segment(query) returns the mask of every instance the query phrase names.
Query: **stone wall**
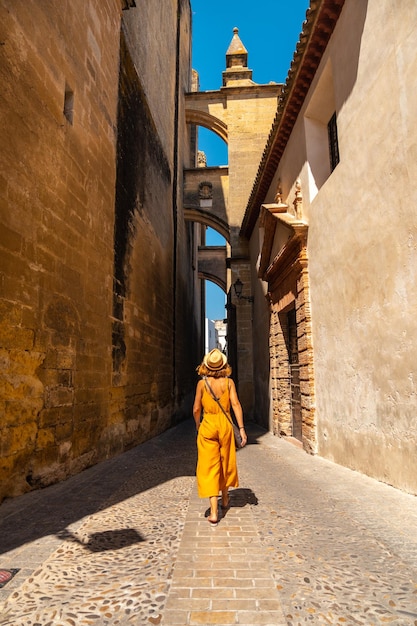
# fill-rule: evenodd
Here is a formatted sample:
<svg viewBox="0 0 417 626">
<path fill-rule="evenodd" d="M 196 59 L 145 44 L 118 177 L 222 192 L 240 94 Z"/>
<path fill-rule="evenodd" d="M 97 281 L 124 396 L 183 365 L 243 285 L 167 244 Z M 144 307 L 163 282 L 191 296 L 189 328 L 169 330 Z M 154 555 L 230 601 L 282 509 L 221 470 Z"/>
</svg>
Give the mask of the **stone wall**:
<svg viewBox="0 0 417 626">
<path fill-rule="evenodd" d="M 312 366 L 301 381 L 301 393 L 311 400 L 311 414 L 305 421 L 317 443 L 311 448 L 331 460 L 413 493 L 417 493 L 417 477 L 414 460 L 416 445 L 416 361 L 414 357 L 417 332 L 416 311 L 417 277 L 415 269 L 417 214 L 415 209 L 417 169 L 415 155 L 417 132 L 413 114 L 417 87 L 416 33 L 412 26 L 417 18 L 417 5 L 410 0 L 394 8 L 389 0 L 346 1 L 327 47 L 322 46 L 323 56 L 307 92 L 298 101 L 297 116 L 290 131 L 284 126 L 280 139 L 284 147 L 274 163 L 275 175 L 262 201 L 272 204 L 280 186 L 283 200 L 291 206 L 294 188 L 299 177 L 303 196 L 303 219 L 308 226 L 307 249 L 308 284 L 296 284 L 296 296 L 304 288 L 305 320 L 311 323 L 311 342 L 297 313 L 299 349 L 312 350 Z M 330 166 L 327 124 L 336 110 L 340 160 L 333 171 Z M 280 419 L 286 421 L 288 407 L 279 404 L 285 391 L 285 372 L 280 373 L 283 384 L 272 389 Z M 258 262 L 259 246 L 257 242 L 262 225 L 258 222 L 251 239 L 252 265 Z M 270 260 L 285 258 L 285 243 L 276 236 Z M 283 345 L 283 338 L 271 336 L 272 350 Z M 307 68 L 316 56 L 313 52 L 301 61 Z"/>
<path fill-rule="evenodd" d="M 364 6 L 354 2 L 346 3 L 316 82 L 316 88 L 320 89 L 319 79 L 331 63 L 335 100 L 337 104 L 340 162 L 333 173 L 319 190 L 311 206 L 309 241 L 311 296 L 316 375 L 318 438 L 320 454 L 403 489 L 417 493 L 417 476 L 414 459 L 417 442 L 416 401 L 417 367 L 415 357 L 417 322 L 414 312 L 417 305 L 416 242 L 417 222 L 417 169 L 415 155 L 417 132 L 413 110 L 417 91 L 416 31 L 417 5 L 409 0 L 395 10 L 389 0 L 369 0 Z M 386 42 L 382 52 L 378 45 L 381 40 Z"/>
<path fill-rule="evenodd" d="M 112 0 L 76 0 L 70 3 L 40 3 L 33 0 L 0 0 L 1 80 L 0 106 L 2 150 L 0 154 L 0 414 L 0 499 L 61 479 L 167 428 L 192 394 L 198 327 L 192 314 L 196 282 L 192 272 L 193 230 L 184 224 L 179 198 L 182 194 L 180 173 L 188 158 L 187 134 L 180 124 L 182 98 L 190 77 L 190 9 L 188 0 L 153 5 L 153 12 L 138 7 L 122 13 L 120 5 Z M 141 18 L 141 29 L 132 29 L 132 21 Z M 160 58 L 160 68 L 155 72 L 154 58 Z"/>
</svg>

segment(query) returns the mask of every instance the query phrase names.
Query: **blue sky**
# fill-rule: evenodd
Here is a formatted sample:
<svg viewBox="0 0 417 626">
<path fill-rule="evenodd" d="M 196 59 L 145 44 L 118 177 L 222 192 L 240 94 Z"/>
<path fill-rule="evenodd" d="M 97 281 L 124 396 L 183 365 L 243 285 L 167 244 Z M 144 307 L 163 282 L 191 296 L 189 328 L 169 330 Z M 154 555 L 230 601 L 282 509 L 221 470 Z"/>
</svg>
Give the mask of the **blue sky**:
<svg viewBox="0 0 417 626">
<path fill-rule="evenodd" d="M 248 67 L 253 70 L 253 81 L 260 84 L 272 82 L 281 83 L 285 82 L 310 0 L 260 0 L 256 3 L 251 0 L 191 0 L 193 16 L 192 33 L 193 40 L 192 55 L 192 66 L 199 74 L 201 91 L 210 90 L 218 90 L 222 84 L 222 74 L 226 66 L 226 52 L 233 36 L 233 27 L 239 28 L 239 36 L 248 52 Z M 205 129 L 199 128 L 199 149 L 205 151 L 208 166 L 227 164 L 227 148 L 223 141 Z M 225 297 L 221 289 L 207 280 L 206 286 L 207 304 L 206 315 L 211 319 L 223 319 L 225 315 L 224 303 Z M 222 244 L 222 238 L 214 234 L 208 241 L 211 245 Z"/>
</svg>

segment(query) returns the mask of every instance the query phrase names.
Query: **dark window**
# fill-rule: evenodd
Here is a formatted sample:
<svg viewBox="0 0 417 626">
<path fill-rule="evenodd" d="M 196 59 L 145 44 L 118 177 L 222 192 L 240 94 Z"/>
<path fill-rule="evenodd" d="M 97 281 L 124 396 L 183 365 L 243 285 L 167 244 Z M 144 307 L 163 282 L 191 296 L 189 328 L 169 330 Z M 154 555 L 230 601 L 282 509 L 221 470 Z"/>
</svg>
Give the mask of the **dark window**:
<svg viewBox="0 0 417 626">
<path fill-rule="evenodd" d="M 327 126 L 328 130 L 329 150 L 331 170 L 332 172 L 340 161 L 338 140 L 336 114 L 335 112 L 329 121 Z"/>
</svg>

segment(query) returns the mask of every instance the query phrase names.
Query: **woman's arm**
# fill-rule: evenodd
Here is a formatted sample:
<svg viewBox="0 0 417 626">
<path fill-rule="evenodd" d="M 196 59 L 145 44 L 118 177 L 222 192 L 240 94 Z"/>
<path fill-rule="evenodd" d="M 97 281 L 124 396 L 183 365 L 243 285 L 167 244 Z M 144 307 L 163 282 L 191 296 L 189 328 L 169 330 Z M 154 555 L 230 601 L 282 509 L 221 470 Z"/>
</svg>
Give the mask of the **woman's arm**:
<svg viewBox="0 0 417 626">
<path fill-rule="evenodd" d="M 193 415 L 195 422 L 197 431 L 200 425 L 202 407 L 202 396 L 203 382 L 201 379 L 197 384 L 195 398 L 193 408 Z"/>
<path fill-rule="evenodd" d="M 237 423 L 239 427 L 242 438 L 242 445 L 244 446 L 247 441 L 247 437 L 243 421 L 243 412 L 242 407 L 239 400 L 234 382 L 231 378 L 230 381 L 230 400 Z"/>
</svg>

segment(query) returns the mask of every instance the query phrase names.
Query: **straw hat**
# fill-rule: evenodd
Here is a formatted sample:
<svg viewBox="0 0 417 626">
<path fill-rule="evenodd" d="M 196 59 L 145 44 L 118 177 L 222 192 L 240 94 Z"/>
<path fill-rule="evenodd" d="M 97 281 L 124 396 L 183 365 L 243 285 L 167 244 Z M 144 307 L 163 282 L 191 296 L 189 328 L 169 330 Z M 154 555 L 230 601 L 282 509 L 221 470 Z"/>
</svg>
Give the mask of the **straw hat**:
<svg viewBox="0 0 417 626">
<path fill-rule="evenodd" d="M 227 358 L 221 351 L 216 348 L 212 350 L 204 356 L 203 362 L 209 370 L 217 371 L 222 369 L 226 366 L 227 362 Z"/>
</svg>

